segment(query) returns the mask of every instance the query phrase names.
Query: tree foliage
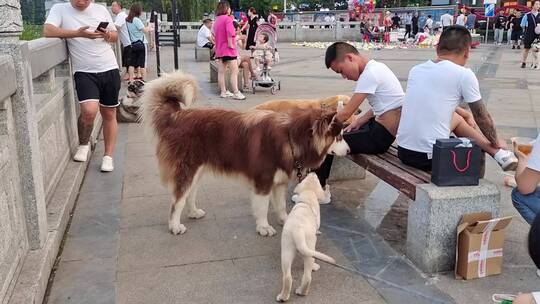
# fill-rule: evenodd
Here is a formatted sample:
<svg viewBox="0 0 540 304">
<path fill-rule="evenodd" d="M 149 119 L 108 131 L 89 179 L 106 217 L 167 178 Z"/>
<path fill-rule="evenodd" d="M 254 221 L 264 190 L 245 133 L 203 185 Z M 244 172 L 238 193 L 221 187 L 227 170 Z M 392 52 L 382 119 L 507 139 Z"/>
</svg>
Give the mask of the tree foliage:
<svg viewBox="0 0 540 304">
<path fill-rule="evenodd" d="M 21 8 L 23 20 L 25 23 L 32 24 L 43 24 L 45 20 L 45 0 L 21 0 Z"/>
</svg>

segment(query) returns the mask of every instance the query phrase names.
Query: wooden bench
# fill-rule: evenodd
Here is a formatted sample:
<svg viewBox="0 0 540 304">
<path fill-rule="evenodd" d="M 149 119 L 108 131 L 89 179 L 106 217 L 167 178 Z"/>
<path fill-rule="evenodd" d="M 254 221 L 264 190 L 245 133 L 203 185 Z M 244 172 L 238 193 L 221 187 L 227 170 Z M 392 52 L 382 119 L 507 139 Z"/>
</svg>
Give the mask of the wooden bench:
<svg viewBox="0 0 540 304">
<path fill-rule="evenodd" d="M 422 171 L 406 165 L 401 162 L 397 155 L 397 148 L 393 145 L 386 153 L 375 155 L 364 155 L 366 154 L 349 155 L 348 158 L 363 167 L 382 180 L 391 185 L 414 201 L 416 193 L 416 185 L 421 184 L 430 183 L 431 175 L 427 172 Z"/>
<path fill-rule="evenodd" d="M 210 83 L 217 83 L 218 74 L 218 70 L 217 61 L 213 60 L 209 62 L 210 74 Z M 241 68 L 239 71 L 237 82 L 238 80 L 238 89 L 242 91 L 243 87 L 243 71 Z M 226 83 L 226 87 L 230 90 L 231 86 L 229 79 L 230 79 L 230 70 L 227 70 L 227 74 L 225 78 Z M 219 87 L 218 90 L 219 92 Z"/>
<path fill-rule="evenodd" d="M 429 273 L 452 270 L 455 262 L 456 228 L 463 214 L 479 212 L 490 212 L 497 217 L 500 212 L 500 194 L 498 188 L 482 178 L 478 186 L 438 187 L 430 182 L 431 174 L 403 164 L 397 156 L 397 148 L 393 145 L 386 153 L 375 155 L 351 155 L 347 157 L 411 199 L 408 212 L 406 250 L 407 256 L 422 270 Z"/>
</svg>

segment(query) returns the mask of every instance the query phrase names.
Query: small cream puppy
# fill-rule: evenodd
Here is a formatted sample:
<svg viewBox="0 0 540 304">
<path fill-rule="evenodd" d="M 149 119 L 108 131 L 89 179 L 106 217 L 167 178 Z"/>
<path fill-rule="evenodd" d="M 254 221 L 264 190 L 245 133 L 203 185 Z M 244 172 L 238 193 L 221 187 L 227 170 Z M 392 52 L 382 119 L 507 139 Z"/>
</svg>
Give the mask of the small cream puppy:
<svg viewBox="0 0 540 304">
<path fill-rule="evenodd" d="M 314 262 L 314 257 L 330 263 L 335 263 L 334 259 L 322 253 L 316 251 L 315 247 L 317 239 L 316 235 L 320 225 L 320 213 L 319 200 L 323 199 L 325 194 L 315 173 L 311 173 L 306 176 L 304 180 L 295 187 L 294 192 L 298 194 L 298 200 L 289 214 L 283 227 L 281 239 L 281 260 L 283 275 L 281 293 L 277 296 L 276 301 L 283 302 L 289 300 L 292 283 L 291 266 L 298 249 L 304 260 L 304 271 L 301 284 L 294 292 L 298 295 L 304 296 L 308 294 L 311 278 L 312 270 L 317 270 L 321 267 Z"/>
</svg>

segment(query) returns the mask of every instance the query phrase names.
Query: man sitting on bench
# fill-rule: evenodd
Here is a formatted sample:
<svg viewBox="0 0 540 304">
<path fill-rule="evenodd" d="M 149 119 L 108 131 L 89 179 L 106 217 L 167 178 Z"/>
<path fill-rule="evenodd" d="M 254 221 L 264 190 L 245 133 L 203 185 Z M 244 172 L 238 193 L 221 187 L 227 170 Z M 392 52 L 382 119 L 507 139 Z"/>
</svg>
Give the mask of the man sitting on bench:
<svg viewBox="0 0 540 304">
<path fill-rule="evenodd" d="M 398 156 L 403 163 L 425 171 L 431 171 L 431 162 L 433 147 L 436 139 L 448 138 L 452 132 L 458 136 L 472 138 L 482 149 L 493 157 L 504 170 L 515 170 L 517 163 L 517 159 L 511 151 L 503 149 L 504 144 L 498 140 L 492 119 L 481 99 L 478 80 L 473 72 L 468 68 L 464 67 L 469 57 L 471 41 L 471 35 L 465 27 L 454 25 L 445 29 L 441 35 L 437 48 L 437 58 L 418 65 L 412 68 L 409 74 L 407 88 L 404 100 L 399 127 L 397 132 Z M 457 107 L 461 101 L 468 103 L 477 124 L 482 133 L 471 127 L 462 119 L 455 119 L 454 111 L 466 111 Z"/>
</svg>

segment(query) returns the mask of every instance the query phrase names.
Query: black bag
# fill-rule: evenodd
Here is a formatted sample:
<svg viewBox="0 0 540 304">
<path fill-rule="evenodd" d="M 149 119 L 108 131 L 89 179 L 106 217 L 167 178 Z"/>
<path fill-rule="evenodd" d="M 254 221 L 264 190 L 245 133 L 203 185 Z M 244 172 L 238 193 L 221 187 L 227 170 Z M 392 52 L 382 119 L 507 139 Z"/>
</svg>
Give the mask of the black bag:
<svg viewBox="0 0 540 304">
<path fill-rule="evenodd" d="M 433 148 L 432 169 L 431 181 L 438 186 L 463 186 L 478 185 L 481 174 L 481 157 L 482 151 L 474 142 L 474 140 L 466 138 L 451 138 L 447 139 L 437 139 Z"/>
<path fill-rule="evenodd" d="M 132 51 L 138 52 L 143 50 L 145 49 L 145 45 L 144 44 L 141 40 L 136 40 L 138 41 L 132 42 L 131 47 L 132 47 Z"/>
<path fill-rule="evenodd" d="M 132 51 L 137 52 L 141 51 L 145 49 L 145 46 L 142 40 L 133 41 L 130 26 L 133 27 L 134 25 L 130 22 L 126 21 L 126 24 L 128 32 L 129 38 L 130 38 Z"/>
</svg>

